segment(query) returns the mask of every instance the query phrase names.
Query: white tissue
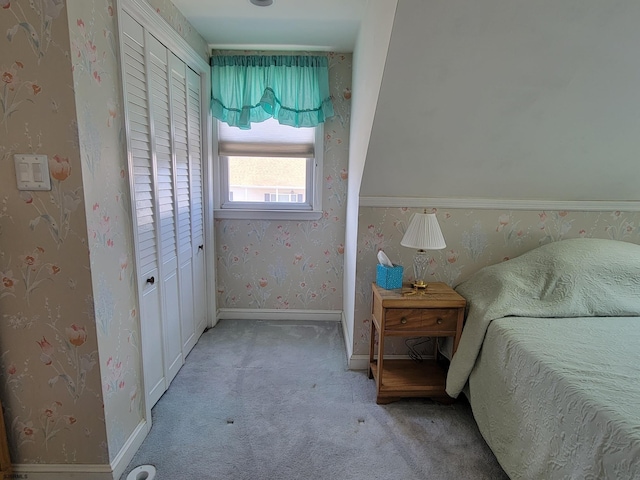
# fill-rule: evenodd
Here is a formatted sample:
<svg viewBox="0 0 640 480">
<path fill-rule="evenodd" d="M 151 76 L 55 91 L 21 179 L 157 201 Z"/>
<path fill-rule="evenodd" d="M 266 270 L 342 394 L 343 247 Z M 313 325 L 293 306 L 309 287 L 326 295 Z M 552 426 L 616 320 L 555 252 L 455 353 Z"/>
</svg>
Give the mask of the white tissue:
<svg viewBox="0 0 640 480">
<path fill-rule="evenodd" d="M 394 267 L 392 263 L 387 256 L 382 250 L 379 250 L 377 256 L 378 260 L 380 264 L 390 267 Z"/>
</svg>

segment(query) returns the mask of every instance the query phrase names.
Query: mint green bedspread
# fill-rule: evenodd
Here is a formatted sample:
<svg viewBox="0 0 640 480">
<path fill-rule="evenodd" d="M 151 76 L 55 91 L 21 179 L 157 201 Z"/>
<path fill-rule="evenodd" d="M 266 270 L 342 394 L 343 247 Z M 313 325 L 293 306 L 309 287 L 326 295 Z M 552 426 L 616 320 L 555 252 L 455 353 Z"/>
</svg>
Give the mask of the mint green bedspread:
<svg viewBox="0 0 640 480">
<path fill-rule="evenodd" d="M 468 313 L 458 348 L 451 361 L 447 379 L 446 392 L 454 398 L 462 391 L 474 366 L 488 327 L 493 320 L 507 316 L 550 317 L 608 316 L 640 316 L 640 246 L 620 241 L 581 238 L 561 241 L 545 245 L 508 261 L 481 269 L 469 279 L 456 287 L 456 291 L 467 299 Z"/>
<path fill-rule="evenodd" d="M 480 430 L 505 470 L 512 478 L 535 479 L 640 479 L 640 246 L 620 241 L 593 239 L 571 239 L 548 244 L 505 262 L 484 268 L 455 288 L 467 300 L 468 312 L 458 349 L 452 359 L 447 377 L 446 392 L 456 398 L 465 386 Z"/>
<path fill-rule="evenodd" d="M 468 393 L 474 416 L 481 432 L 507 474 L 513 479 L 602 479 L 623 480 L 640 479 L 640 317 L 610 317 L 606 318 L 505 318 L 493 321 L 488 329 L 480 355 L 469 380 Z"/>
</svg>

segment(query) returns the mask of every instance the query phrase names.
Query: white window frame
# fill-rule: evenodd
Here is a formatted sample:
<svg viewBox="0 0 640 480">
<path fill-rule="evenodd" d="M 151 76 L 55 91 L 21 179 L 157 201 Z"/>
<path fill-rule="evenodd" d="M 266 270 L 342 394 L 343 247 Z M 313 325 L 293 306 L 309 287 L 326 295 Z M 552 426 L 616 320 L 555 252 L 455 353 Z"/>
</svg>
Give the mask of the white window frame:
<svg viewBox="0 0 640 480">
<path fill-rule="evenodd" d="M 288 220 L 316 220 L 321 218 L 323 214 L 322 205 L 322 191 L 324 144 L 324 131 L 323 124 L 319 124 L 315 129 L 315 143 L 314 150 L 315 158 L 307 158 L 306 191 L 306 201 L 301 203 L 285 202 L 229 202 L 228 167 L 227 157 L 220 156 L 218 152 L 218 120 L 214 119 L 213 137 L 214 147 L 214 217 L 222 219 Z"/>
</svg>

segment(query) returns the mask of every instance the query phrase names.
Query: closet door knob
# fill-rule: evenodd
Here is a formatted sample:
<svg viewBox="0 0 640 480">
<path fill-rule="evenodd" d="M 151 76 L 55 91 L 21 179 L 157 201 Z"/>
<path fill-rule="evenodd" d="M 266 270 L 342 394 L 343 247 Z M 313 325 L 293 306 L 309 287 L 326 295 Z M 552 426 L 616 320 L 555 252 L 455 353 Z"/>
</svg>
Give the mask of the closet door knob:
<svg viewBox="0 0 640 480">
<path fill-rule="evenodd" d="M 199 250 L 203 250 L 204 246 L 203 245 L 199 245 L 198 248 Z"/>
<path fill-rule="evenodd" d="M 155 279 L 154 276 L 149 277 L 151 278 L 147 278 L 146 283 L 153 285 L 155 283 Z"/>
</svg>

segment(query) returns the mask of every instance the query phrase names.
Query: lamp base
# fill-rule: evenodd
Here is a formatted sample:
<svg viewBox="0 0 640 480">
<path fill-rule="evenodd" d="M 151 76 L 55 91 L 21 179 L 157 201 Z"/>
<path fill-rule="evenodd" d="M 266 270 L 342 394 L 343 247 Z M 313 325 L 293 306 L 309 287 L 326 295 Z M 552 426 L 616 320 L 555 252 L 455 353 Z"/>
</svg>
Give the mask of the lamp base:
<svg viewBox="0 0 640 480">
<path fill-rule="evenodd" d="M 426 290 L 428 286 L 429 285 L 422 280 L 416 280 L 412 285 L 413 288 L 416 289 L 422 289 Z"/>
<path fill-rule="evenodd" d="M 407 291 L 403 292 L 403 296 L 423 295 L 427 295 L 428 284 L 423 281 L 419 280 L 411 284 L 412 290 Z"/>
<path fill-rule="evenodd" d="M 405 296 L 414 295 L 426 295 L 428 284 L 422 279 L 427 278 L 427 271 L 429 263 L 429 257 L 424 249 L 419 249 L 416 253 L 413 260 L 414 281 L 411 285 L 413 289 L 412 291 L 406 293 Z"/>
</svg>

